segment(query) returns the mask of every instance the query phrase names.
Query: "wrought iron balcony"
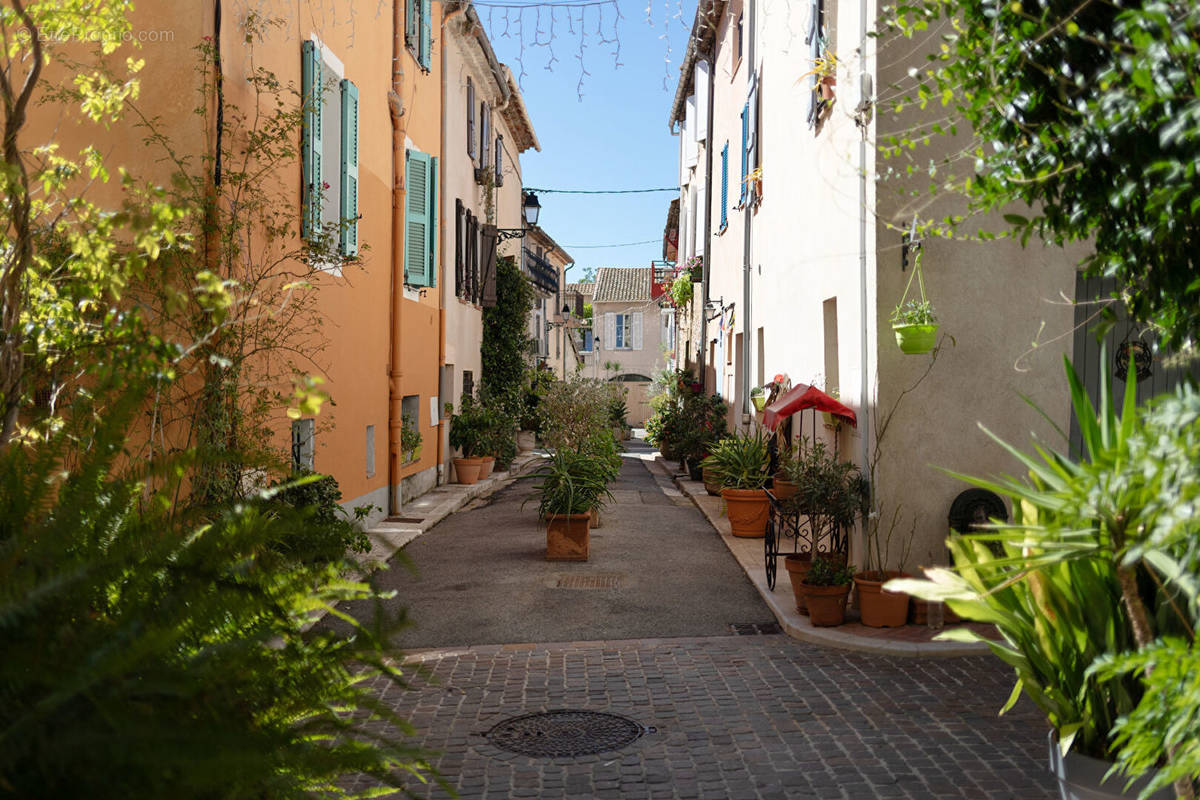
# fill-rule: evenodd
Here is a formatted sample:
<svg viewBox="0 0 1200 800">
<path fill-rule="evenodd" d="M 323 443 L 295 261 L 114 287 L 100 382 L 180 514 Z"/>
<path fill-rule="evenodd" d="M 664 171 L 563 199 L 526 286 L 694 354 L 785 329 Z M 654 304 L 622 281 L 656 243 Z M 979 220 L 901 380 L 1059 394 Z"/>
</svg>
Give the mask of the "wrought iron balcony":
<svg viewBox="0 0 1200 800">
<path fill-rule="evenodd" d="M 544 259 L 539 257 L 527 249 L 524 249 L 525 271 L 532 279 L 536 287 L 542 291 L 551 294 L 556 294 L 559 289 L 559 278 L 558 271 Z"/>
</svg>

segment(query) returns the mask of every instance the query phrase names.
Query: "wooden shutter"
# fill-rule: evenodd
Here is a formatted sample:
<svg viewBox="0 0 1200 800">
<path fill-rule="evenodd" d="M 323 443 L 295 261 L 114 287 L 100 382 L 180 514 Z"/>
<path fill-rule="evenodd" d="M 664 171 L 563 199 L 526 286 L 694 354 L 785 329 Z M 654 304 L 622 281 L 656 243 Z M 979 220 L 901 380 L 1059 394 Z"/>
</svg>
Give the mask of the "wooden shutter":
<svg viewBox="0 0 1200 800">
<path fill-rule="evenodd" d="M 439 158 L 433 155 L 429 160 L 428 202 L 429 240 L 428 258 L 426 273 L 428 286 L 433 287 L 437 286 L 437 244 L 439 223 L 438 202 L 438 172 Z"/>
<path fill-rule="evenodd" d="M 343 80 L 341 84 L 342 112 L 341 172 L 340 199 L 340 230 L 339 251 L 343 256 L 352 257 L 358 255 L 358 175 L 359 171 L 358 142 L 358 116 L 359 94 L 356 86 L 350 80 Z"/>
<path fill-rule="evenodd" d="M 741 116 L 742 128 L 742 135 L 740 155 L 740 178 L 739 207 L 746 204 L 747 191 L 749 134 L 749 107 L 748 104 L 744 106 Z"/>
<path fill-rule="evenodd" d="M 427 71 L 431 69 L 432 18 L 431 0 L 420 0 L 419 62 L 422 68 Z"/>
<path fill-rule="evenodd" d="M 302 206 L 301 233 L 303 238 L 311 240 L 319 235 L 321 224 L 322 187 L 322 88 L 323 82 L 321 53 L 315 42 L 305 41 L 302 46 L 302 93 L 304 104 L 302 127 Z"/>
<path fill-rule="evenodd" d="M 502 158 L 503 154 L 503 136 L 497 136 L 495 143 L 495 155 L 494 159 L 495 171 L 495 186 L 499 187 L 503 186 L 503 162 Z"/>
<path fill-rule="evenodd" d="M 705 141 L 707 137 L 707 128 L 709 108 L 709 66 L 707 61 L 698 60 L 694 68 L 694 88 L 696 100 L 696 122 L 694 137 L 697 141 Z"/>
<path fill-rule="evenodd" d="M 497 288 L 496 284 L 497 272 L 497 227 L 486 223 L 481 230 L 481 245 L 483 269 L 481 299 L 481 304 L 485 309 L 497 306 Z"/>
<path fill-rule="evenodd" d="M 751 75 L 751 85 L 747 105 L 747 150 L 746 154 L 747 172 L 747 177 L 757 169 L 759 165 L 758 123 L 759 117 L 758 111 L 759 95 L 756 76 Z M 751 182 L 746 184 L 747 195 L 752 204 L 757 198 L 757 183 Z"/>
<path fill-rule="evenodd" d="M 469 76 L 467 82 L 467 150 L 468 154 L 472 159 L 476 159 L 476 116 L 475 93 L 473 81 Z"/>
<path fill-rule="evenodd" d="M 461 298 L 464 294 L 464 267 L 465 263 L 464 252 L 464 240 L 465 210 L 461 199 L 456 199 L 455 220 L 455 295 Z"/>
<path fill-rule="evenodd" d="M 405 282 L 417 286 L 427 286 L 428 253 L 431 246 L 430 238 L 429 199 L 430 157 L 424 153 L 409 151 L 407 157 L 405 245 Z"/>
<path fill-rule="evenodd" d="M 631 315 L 632 318 L 630 327 L 631 331 L 631 348 L 637 352 L 643 349 L 643 312 L 636 312 Z"/>
<path fill-rule="evenodd" d="M 480 169 L 487 169 L 490 164 L 491 136 L 490 115 L 489 104 L 485 102 L 481 104 L 480 133 Z"/>
<path fill-rule="evenodd" d="M 605 313 L 604 318 L 604 338 L 602 343 L 605 348 L 609 350 L 615 350 L 617 346 L 616 337 L 616 315 L 613 313 Z"/>
<path fill-rule="evenodd" d="M 420 0 L 406 0 L 406 24 L 405 29 L 406 45 L 416 51 L 419 47 L 419 8 Z"/>
<path fill-rule="evenodd" d="M 727 213 L 728 205 L 728 143 L 726 143 L 721 152 L 721 212 L 720 216 L 721 222 L 721 231 L 727 227 L 728 217 Z"/>
</svg>

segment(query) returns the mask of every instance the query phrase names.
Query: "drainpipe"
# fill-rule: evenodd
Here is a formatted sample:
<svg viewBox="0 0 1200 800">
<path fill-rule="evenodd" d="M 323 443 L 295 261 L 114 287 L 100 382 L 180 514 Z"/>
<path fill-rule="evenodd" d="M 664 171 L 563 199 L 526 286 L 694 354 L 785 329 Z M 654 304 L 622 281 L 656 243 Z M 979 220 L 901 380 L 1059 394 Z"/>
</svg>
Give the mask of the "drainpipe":
<svg viewBox="0 0 1200 800">
<path fill-rule="evenodd" d="M 747 192 L 747 201 L 743 209 L 744 221 L 743 307 L 743 335 L 742 358 L 743 364 L 742 387 L 742 413 L 753 419 L 749 397 L 751 385 L 752 329 L 751 281 L 752 269 L 752 233 L 753 205 L 750 201 L 748 187 L 743 187 Z M 756 60 L 756 0 L 748 0 L 747 4 L 749 13 L 748 36 L 748 82 L 755 80 Z"/>
<path fill-rule="evenodd" d="M 392 86 L 388 94 L 388 103 L 392 127 L 392 147 L 393 171 L 391 236 L 392 262 L 390 281 L 390 321 L 388 447 L 388 514 L 395 517 L 400 511 L 400 481 L 402 414 L 402 387 L 401 328 L 404 280 L 403 269 L 403 228 L 405 193 L 405 161 L 404 130 L 401 123 L 405 111 L 402 97 L 403 79 L 402 58 L 404 50 L 404 3 L 400 0 L 393 0 Z"/>
<path fill-rule="evenodd" d="M 870 412 L 869 337 L 868 256 L 867 252 L 868 232 L 868 196 L 867 151 L 868 119 L 864 116 L 862 121 L 859 148 L 859 244 L 861 340 L 860 349 L 861 373 L 860 398 L 861 461 L 863 472 L 867 473 L 870 461 Z M 870 83 L 867 68 L 868 26 L 868 0 L 860 0 L 859 6 L 860 16 L 860 108 L 866 108 L 871 99 L 868 95 Z M 870 485 L 869 490 L 872 496 L 877 496 L 875 487 Z M 864 519 L 864 526 L 870 523 Z"/>
<path fill-rule="evenodd" d="M 699 379 L 707 392 L 714 392 L 717 387 L 707 385 L 708 324 L 707 309 L 710 297 L 712 221 L 714 128 L 715 82 L 714 67 L 716 60 L 716 38 L 714 34 L 709 46 L 708 58 L 709 70 L 708 93 L 708 110 L 706 126 L 706 150 L 704 232 L 702 276 L 703 305 L 701 311 L 701 353 L 699 363 L 700 374 Z"/>
</svg>

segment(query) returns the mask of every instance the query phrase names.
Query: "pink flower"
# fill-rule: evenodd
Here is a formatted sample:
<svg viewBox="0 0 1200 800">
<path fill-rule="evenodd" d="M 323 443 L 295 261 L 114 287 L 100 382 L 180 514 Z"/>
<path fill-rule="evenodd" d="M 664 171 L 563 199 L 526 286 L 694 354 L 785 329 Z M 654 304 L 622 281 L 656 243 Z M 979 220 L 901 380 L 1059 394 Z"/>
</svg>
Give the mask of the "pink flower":
<svg viewBox="0 0 1200 800">
<path fill-rule="evenodd" d="M 326 190 L 330 188 L 330 184 L 327 182 L 323 182 L 322 184 L 322 188 Z"/>
</svg>

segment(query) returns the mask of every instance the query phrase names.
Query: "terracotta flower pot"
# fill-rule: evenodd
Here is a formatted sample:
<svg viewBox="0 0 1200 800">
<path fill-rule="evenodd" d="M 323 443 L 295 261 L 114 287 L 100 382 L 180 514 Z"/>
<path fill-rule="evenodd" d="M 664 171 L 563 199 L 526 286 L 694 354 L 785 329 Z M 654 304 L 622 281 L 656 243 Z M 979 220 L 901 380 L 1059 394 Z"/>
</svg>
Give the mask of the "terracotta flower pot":
<svg viewBox="0 0 1200 800">
<path fill-rule="evenodd" d="M 726 505 L 733 536 L 743 538 L 760 538 L 764 536 L 769 515 L 769 502 L 765 490 L 759 489 L 744 490 L 723 488 L 720 493 Z"/>
<path fill-rule="evenodd" d="M 547 530 L 546 561 L 587 561 L 589 556 L 589 529 L 591 517 L 590 513 L 569 515 L 549 515 L 546 519 Z"/>
<path fill-rule="evenodd" d="M 721 492 L 721 488 L 720 481 L 710 468 L 706 467 L 702 467 L 702 479 L 707 493 L 712 496 L 720 496 Z"/>
<path fill-rule="evenodd" d="M 523 453 L 532 452 L 536 447 L 536 435 L 534 431 L 522 431 L 518 432 L 516 440 L 518 452 Z"/>
<path fill-rule="evenodd" d="M 478 481 L 483 465 L 483 459 L 476 457 L 468 458 L 454 458 L 453 461 L 457 482 L 464 485 L 472 485 Z"/>
<path fill-rule="evenodd" d="M 897 627 L 905 625 L 908 617 L 909 597 L 906 593 L 898 593 L 882 590 L 883 583 L 893 578 L 908 577 L 907 573 L 896 571 L 885 571 L 883 580 L 872 579 L 881 577 L 878 572 L 860 573 L 855 576 L 854 581 L 858 589 L 858 602 L 862 624 L 874 627 Z"/>
<path fill-rule="evenodd" d="M 797 611 L 807 616 L 808 612 L 803 585 L 804 580 L 812 564 L 812 557 L 810 553 L 800 555 L 790 555 L 785 558 L 784 565 L 789 575 Z"/>
<path fill-rule="evenodd" d="M 815 586 L 804 584 L 803 588 L 811 622 L 814 626 L 823 627 L 837 626 L 844 623 L 847 598 L 851 588 L 850 584 L 835 586 Z"/>
<path fill-rule="evenodd" d="M 781 477 L 774 477 L 773 493 L 778 500 L 785 501 L 794 496 L 798 489 L 797 485 Z"/>
<path fill-rule="evenodd" d="M 493 471 L 496 460 L 494 456 L 481 457 L 482 464 L 479 476 L 480 480 L 489 478 Z"/>
</svg>

